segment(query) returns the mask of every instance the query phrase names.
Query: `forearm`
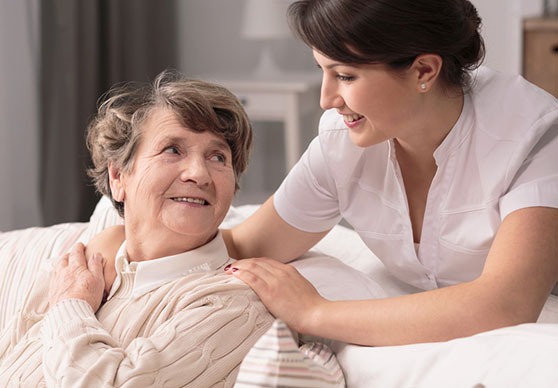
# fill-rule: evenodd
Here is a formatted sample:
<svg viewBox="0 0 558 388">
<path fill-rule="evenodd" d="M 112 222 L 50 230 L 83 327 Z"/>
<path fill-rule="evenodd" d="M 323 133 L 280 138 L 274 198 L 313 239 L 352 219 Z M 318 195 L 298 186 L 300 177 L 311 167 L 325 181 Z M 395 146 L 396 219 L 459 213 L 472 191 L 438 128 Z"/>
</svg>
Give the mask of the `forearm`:
<svg viewBox="0 0 558 388">
<path fill-rule="evenodd" d="M 549 208 L 526 208 L 510 214 L 501 225 L 490 251 L 481 276 L 473 281 L 453 286 L 396 298 L 363 302 L 324 303 L 316 312 L 308 327 L 320 328 L 322 336 L 329 336 L 351 342 L 374 345 L 390 345 L 430 341 L 441 341 L 473 334 L 505 326 L 536 321 L 558 276 L 558 242 L 555 237 L 558 230 L 558 210 Z M 321 318 L 326 324 L 317 325 Z"/>
<path fill-rule="evenodd" d="M 119 365 L 122 360 L 124 352 L 115 352 L 108 354 L 102 349 L 111 346 L 115 346 L 115 342 L 109 334 L 98 322 L 90 306 L 85 301 L 74 299 L 66 299 L 51 308 L 43 320 L 41 330 L 41 334 L 43 346 L 43 372 L 48 386 L 100 386 L 106 383 L 104 376 L 110 369 L 110 365 Z M 90 373 L 92 368 L 95 368 L 94 373 Z"/>
<path fill-rule="evenodd" d="M 393 298 L 364 301 L 353 301 L 323 302 L 302 324 L 301 331 L 309 334 L 336 339 L 341 341 L 373 346 L 397 345 L 426 342 L 438 342 L 471 335 L 498 328 L 536 320 L 538 313 L 534 313 L 532 309 L 528 310 L 514 307 L 513 296 L 505 296 L 505 290 L 495 290 L 493 285 L 483 279 L 455 286 Z"/>
<path fill-rule="evenodd" d="M 43 345 L 43 370 L 48 386 L 67 387 L 100 386 L 145 387 L 150 386 L 157 387 L 174 380 L 175 386 L 211 386 L 222 381 L 232 384 L 233 372 L 253 344 L 268 329 L 272 319 L 255 297 L 239 294 L 199 308 L 183 308 L 166 321 L 148 320 L 141 327 L 117 321 L 113 329 L 121 334 L 110 332 L 99 322 L 88 304 L 76 299 L 64 300 L 52 308 L 44 319 L 41 333 Z M 136 334 L 139 329 L 143 336 Z"/>
</svg>

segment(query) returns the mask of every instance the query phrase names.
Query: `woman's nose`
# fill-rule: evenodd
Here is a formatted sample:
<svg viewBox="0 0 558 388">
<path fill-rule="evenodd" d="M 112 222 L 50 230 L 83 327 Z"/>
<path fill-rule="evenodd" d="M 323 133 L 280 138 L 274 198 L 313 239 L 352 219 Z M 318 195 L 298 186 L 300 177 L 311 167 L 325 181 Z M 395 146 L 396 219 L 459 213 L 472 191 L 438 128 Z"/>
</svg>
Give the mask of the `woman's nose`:
<svg viewBox="0 0 558 388">
<path fill-rule="evenodd" d="M 199 185 L 203 185 L 207 184 L 211 182 L 211 175 L 207 165 L 205 157 L 191 156 L 186 158 L 185 159 L 180 176 L 180 179 L 185 182 L 193 182 Z"/>
<path fill-rule="evenodd" d="M 344 103 L 343 98 L 339 95 L 336 84 L 333 82 L 328 80 L 324 77 L 322 82 L 320 100 L 320 105 L 323 110 L 326 110 L 334 108 L 340 108 Z"/>
</svg>

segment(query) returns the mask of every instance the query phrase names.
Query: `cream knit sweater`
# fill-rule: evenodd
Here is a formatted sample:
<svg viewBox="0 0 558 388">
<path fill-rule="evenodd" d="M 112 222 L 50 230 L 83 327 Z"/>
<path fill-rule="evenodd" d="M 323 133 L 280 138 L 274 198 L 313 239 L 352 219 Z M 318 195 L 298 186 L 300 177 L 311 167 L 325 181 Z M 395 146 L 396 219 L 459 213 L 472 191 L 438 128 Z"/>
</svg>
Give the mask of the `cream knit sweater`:
<svg viewBox="0 0 558 388">
<path fill-rule="evenodd" d="M 222 267 L 230 261 L 226 260 L 219 268 L 186 275 L 165 283 L 138 297 L 131 297 L 134 288 L 135 272 L 121 273 L 120 284 L 116 292 L 95 314 L 87 303 L 78 299 L 65 300 L 48 310 L 48 289 L 49 275 L 47 271 L 40 272 L 23 307 L 0 335 L 0 387 L 72 386 L 77 387 L 231 387 L 234 383 L 240 362 L 255 342 L 271 325 L 273 318 L 250 288 L 234 277 L 224 274 Z"/>
</svg>

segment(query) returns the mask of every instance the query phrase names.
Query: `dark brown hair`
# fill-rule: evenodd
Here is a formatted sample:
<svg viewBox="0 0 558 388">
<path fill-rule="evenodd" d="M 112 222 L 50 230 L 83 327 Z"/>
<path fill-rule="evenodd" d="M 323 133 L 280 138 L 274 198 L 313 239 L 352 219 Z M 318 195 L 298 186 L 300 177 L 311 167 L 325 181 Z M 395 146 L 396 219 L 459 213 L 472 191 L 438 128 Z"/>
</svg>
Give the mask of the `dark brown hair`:
<svg viewBox="0 0 558 388">
<path fill-rule="evenodd" d="M 239 176 L 245 171 L 252 145 L 253 135 L 251 124 L 242 105 L 234 95 L 224 87 L 204 81 L 186 79 L 176 72 L 166 71 L 158 75 L 152 84 L 130 83 L 111 89 L 107 94 L 104 101 L 99 107 L 97 115 L 88 126 L 87 145 L 90 151 L 94 167 L 88 171 L 100 193 L 109 196 L 119 213 L 123 216 L 123 204 L 114 200 L 110 189 L 108 167 L 110 162 L 121 171 L 128 171 L 132 169 L 136 151 L 142 139 L 142 125 L 154 110 L 161 108 L 168 109 L 175 113 L 178 120 L 187 128 L 200 132 L 209 131 L 225 139 L 231 150 L 232 156 L 232 164 L 236 180 L 236 189 L 238 189 Z"/>
<path fill-rule="evenodd" d="M 299 0 L 290 5 L 288 13 L 291 28 L 308 45 L 331 59 L 348 64 L 383 63 L 394 69 L 404 69 L 409 67 L 418 55 L 427 53 L 439 55 L 443 61 L 440 78 L 449 86 L 469 87 L 468 72 L 478 67 L 484 58 L 484 43 L 479 31 L 481 20 L 475 7 L 467 0 Z"/>
</svg>

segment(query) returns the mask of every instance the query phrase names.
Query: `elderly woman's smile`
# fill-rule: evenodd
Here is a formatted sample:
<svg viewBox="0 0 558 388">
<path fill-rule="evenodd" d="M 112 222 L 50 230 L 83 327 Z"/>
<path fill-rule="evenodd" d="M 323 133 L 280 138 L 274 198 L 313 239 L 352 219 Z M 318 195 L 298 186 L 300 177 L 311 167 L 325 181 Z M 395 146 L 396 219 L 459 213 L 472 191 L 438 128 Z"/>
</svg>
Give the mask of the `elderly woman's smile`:
<svg viewBox="0 0 558 388">
<path fill-rule="evenodd" d="M 176 197 L 171 199 L 175 200 L 173 201 L 181 202 L 185 202 L 193 204 L 203 205 L 205 206 L 210 204 L 205 200 L 201 198 L 183 197 Z"/>
<path fill-rule="evenodd" d="M 184 127 L 172 111 L 162 108 L 156 108 L 148 117 L 142 127 L 140 142 L 130 171 L 111 171 L 111 188 L 115 199 L 124 203 L 127 238 L 137 241 L 129 241 L 128 247 L 137 247 L 134 252 L 128 252 L 132 260 L 144 260 L 152 257 L 153 251 L 170 255 L 203 245 L 212 239 L 231 204 L 235 189 L 235 178 L 230 147 L 225 140 L 216 134 L 208 131 L 200 132 Z M 140 242 L 149 235 L 151 241 L 159 241 L 159 246 L 145 246 Z"/>
</svg>

